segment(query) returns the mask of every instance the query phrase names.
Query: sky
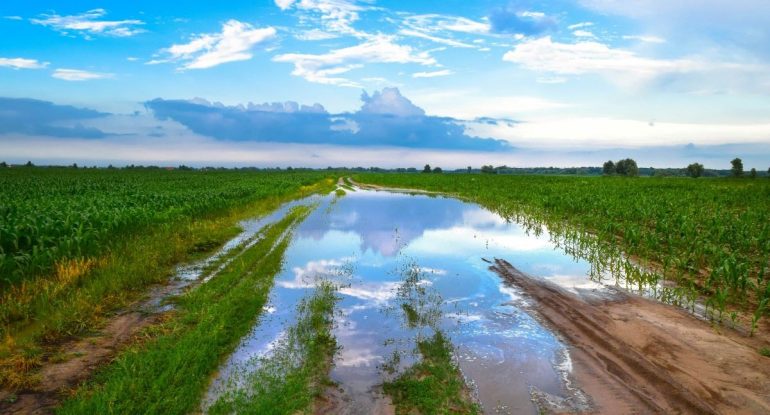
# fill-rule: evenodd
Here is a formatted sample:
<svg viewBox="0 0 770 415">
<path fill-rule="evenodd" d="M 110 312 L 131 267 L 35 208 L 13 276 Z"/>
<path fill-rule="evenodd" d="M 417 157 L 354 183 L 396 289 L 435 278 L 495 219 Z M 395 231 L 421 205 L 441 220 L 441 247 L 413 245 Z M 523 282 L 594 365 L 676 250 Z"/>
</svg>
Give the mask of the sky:
<svg viewBox="0 0 770 415">
<path fill-rule="evenodd" d="M 452 169 L 485 164 L 517 166 L 596 166 L 608 159 L 635 158 L 640 166 L 679 167 L 699 161 L 709 168 L 729 168 L 731 158 L 742 157 L 746 168 L 770 168 L 770 9 L 764 0 L 565 0 L 537 1 L 235 0 L 223 2 L 103 1 L 38 2 L 3 0 L 0 11 L 0 161 L 63 164 L 146 164 L 210 166 L 344 166 L 419 167 L 426 163 Z"/>
</svg>

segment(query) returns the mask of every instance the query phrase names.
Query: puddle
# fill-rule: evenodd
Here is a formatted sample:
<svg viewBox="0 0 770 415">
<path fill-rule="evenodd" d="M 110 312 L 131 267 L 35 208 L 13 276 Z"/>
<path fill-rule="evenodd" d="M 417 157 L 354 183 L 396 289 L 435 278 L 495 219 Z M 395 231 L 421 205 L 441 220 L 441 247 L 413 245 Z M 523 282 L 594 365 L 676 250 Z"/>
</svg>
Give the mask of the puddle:
<svg viewBox="0 0 770 415">
<path fill-rule="evenodd" d="M 564 373 L 569 370 L 568 353 L 557 337 L 528 314 L 526 302 L 516 290 L 502 283 L 499 277 L 488 269 L 490 258 L 503 258 L 530 275 L 548 280 L 576 293 L 603 293 L 607 288 L 591 280 L 592 269 L 589 263 L 569 256 L 551 241 L 547 232 L 540 232 L 537 236 L 476 205 L 449 198 L 356 189 L 342 197 L 327 196 L 316 210 L 295 230 L 291 244 L 286 253 L 284 270 L 277 276 L 269 303 L 255 328 L 222 366 L 209 391 L 204 407 L 218 396 L 230 375 L 262 356 L 269 355 L 273 346 L 294 321 L 297 303 L 311 292 L 317 280 L 332 280 L 341 285 L 334 333 L 341 348 L 335 359 L 331 378 L 339 384 L 354 413 L 370 413 L 378 404 L 381 384 L 390 376 L 382 368 L 398 355 L 398 368 L 403 369 L 415 361 L 415 342 L 418 337 L 430 335 L 423 324 L 409 324 L 402 306 L 406 300 L 402 291 L 406 267 L 419 274 L 414 286 L 423 287 L 424 298 L 416 299 L 421 306 L 434 301 L 437 311 L 434 327 L 444 332 L 453 343 L 460 368 L 486 413 L 538 413 L 532 398 L 534 392 L 559 397 L 568 393 Z"/>
</svg>

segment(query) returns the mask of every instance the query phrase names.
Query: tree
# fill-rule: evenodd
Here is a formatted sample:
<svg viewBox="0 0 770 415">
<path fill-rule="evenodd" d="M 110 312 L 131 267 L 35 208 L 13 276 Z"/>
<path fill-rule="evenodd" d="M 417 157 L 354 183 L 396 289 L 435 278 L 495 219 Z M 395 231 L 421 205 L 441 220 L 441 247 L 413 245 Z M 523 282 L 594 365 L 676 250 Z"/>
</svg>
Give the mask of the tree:
<svg viewBox="0 0 770 415">
<path fill-rule="evenodd" d="M 34 167 L 34 164 L 30 161 L 28 161 L 25 165 L 25 167 Z"/>
<path fill-rule="evenodd" d="M 731 161 L 732 166 L 731 171 L 733 177 L 742 177 L 743 175 L 743 164 L 741 159 L 740 158 L 736 158 Z"/>
<path fill-rule="evenodd" d="M 752 168 L 750 172 L 750 178 L 755 179 L 757 177 L 757 173 L 756 168 Z"/>
<path fill-rule="evenodd" d="M 770 178 L 770 168 L 768 168 L 767 175 L 768 178 Z"/>
<path fill-rule="evenodd" d="M 7 163 L 3 161 L 4 162 L 0 162 L 0 168 L 6 168 L 8 167 Z"/>
<path fill-rule="evenodd" d="M 432 171 L 434 173 L 441 173 L 444 171 L 439 167 L 434 167 Z"/>
<path fill-rule="evenodd" d="M 468 174 L 472 173 L 472 167 L 470 166 L 467 167 L 467 172 Z"/>
<path fill-rule="evenodd" d="M 625 176 L 637 176 L 639 171 L 637 164 L 633 159 L 628 158 L 618 161 L 615 165 L 615 169 L 617 174 Z"/>
<path fill-rule="evenodd" d="M 689 165 L 688 164 L 687 169 L 688 173 L 691 177 L 696 178 L 701 177 L 703 174 L 705 170 L 703 165 L 698 163 L 693 163 Z"/>
<path fill-rule="evenodd" d="M 421 172 L 425 173 L 429 173 L 431 172 L 431 168 L 429 164 L 426 164 L 424 167 L 423 171 Z"/>
<path fill-rule="evenodd" d="M 481 173 L 486 174 L 497 174 L 497 170 L 491 165 L 483 165 L 481 169 Z"/>
<path fill-rule="evenodd" d="M 609 160 L 603 164 L 603 174 L 606 175 L 611 175 L 615 173 L 616 169 L 615 165 L 612 160 Z"/>
</svg>

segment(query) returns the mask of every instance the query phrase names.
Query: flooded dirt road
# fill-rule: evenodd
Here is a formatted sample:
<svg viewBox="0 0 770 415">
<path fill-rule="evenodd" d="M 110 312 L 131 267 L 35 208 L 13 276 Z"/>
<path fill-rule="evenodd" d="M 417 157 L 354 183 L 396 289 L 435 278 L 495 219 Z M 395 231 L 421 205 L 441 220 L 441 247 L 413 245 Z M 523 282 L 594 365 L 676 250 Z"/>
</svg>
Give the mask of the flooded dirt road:
<svg viewBox="0 0 770 415">
<path fill-rule="evenodd" d="M 596 280 L 596 267 L 566 253 L 544 228 L 527 229 L 473 204 L 435 195 L 419 195 L 360 189 L 340 197 L 328 196 L 296 232 L 262 320 L 220 370 L 211 387 L 203 407 L 217 399 L 234 374 L 251 371 L 278 344 L 293 321 L 296 304 L 320 281 L 335 281 L 341 296 L 334 334 L 340 347 L 330 376 L 336 384 L 322 401 L 319 413 L 369 414 L 394 412 L 381 386 L 420 359 L 415 344 L 437 330 L 446 333 L 454 346 L 457 362 L 475 399 L 486 413 L 767 413 L 770 409 L 770 365 L 739 335 L 723 335 L 681 309 L 647 300 Z"/>
</svg>

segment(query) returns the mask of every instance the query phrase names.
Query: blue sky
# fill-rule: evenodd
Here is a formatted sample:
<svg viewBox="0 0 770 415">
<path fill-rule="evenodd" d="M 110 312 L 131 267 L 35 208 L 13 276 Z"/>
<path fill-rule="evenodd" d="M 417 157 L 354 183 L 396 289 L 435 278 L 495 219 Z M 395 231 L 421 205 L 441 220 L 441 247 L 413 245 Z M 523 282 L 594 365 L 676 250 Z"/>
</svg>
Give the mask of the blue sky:
<svg viewBox="0 0 770 415">
<path fill-rule="evenodd" d="M 536 165 L 598 165 L 603 159 L 630 156 L 646 166 L 679 166 L 696 160 L 715 168 L 727 168 L 733 156 L 743 157 L 748 166 L 765 170 L 770 163 L 770 19 L 770 9 L 763 0 L 666 0 L 453 1 L 297 0 L 205 2 L 92 1 L 36 2 L 5 0 L 0 11 L 0 123 L 0 155 L 9 161 L 104 163 L 169 163 L 241 165 L 347 165 L 418 166 L 427 162 L 453 167 L 481 164 Z"/>
</svg>

